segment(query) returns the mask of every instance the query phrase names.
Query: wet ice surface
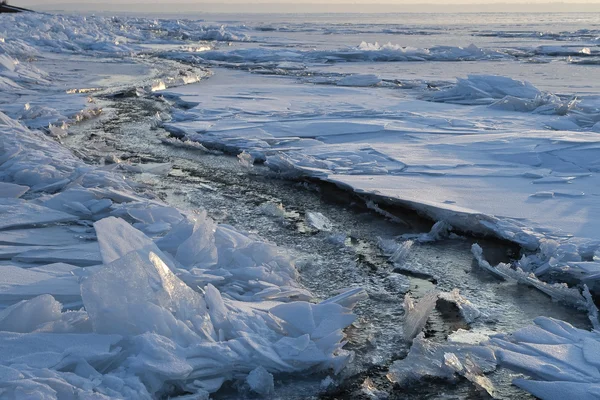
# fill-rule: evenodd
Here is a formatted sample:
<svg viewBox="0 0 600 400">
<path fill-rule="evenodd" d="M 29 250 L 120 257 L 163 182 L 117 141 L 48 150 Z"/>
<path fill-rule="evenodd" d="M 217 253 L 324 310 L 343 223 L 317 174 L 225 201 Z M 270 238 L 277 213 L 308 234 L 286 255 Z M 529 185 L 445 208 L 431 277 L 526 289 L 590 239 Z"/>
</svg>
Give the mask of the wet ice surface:
<svg viewBox="0 0 600 400">
<path fill-rule="evenodd" d="M 271 27 L 257 21 L 217 23 L 130 18 L 27 16 L 10 18 L 15 27 L 3 36 L 0 83 L 9 96 L 1 101 L 0 208 L 0 330 L 2 334 L 0 397 L 25 398 L 35 390 L 63 399 L 69 394 L 153 398 L 190 394 L 223 398 L 270 396 L 285 398 L 409 398 L 478 397 L 522 398 L 527 395 L 511 383 L 544 399 L 576 389 L 581 398 L 593 397 L 599 380 L 595 365 L 597 312 L 588 289 L 597 294 L 598 260 L 596 219 L 598 87 L 590 82 L 599 52 L 592 17 L 551 25 L 562 32 L 545 34 L 548 24 L 529 21 L 526 32 L 508 29 L 500 16 L 491 24 L 470 21 L 402 26 L 385 21 L 344 25 L 334 22 L 287 23 L 275 18 Z M 542 78 L 558 76 L 572 70 L 568 86 Z M 59 143 L 25 127 L 45 129 Z M 81 25 L 80 35 L 71 35 L 73 25 Z M 483 75 L 488 68 L 506 76 Z"/>
</svg>

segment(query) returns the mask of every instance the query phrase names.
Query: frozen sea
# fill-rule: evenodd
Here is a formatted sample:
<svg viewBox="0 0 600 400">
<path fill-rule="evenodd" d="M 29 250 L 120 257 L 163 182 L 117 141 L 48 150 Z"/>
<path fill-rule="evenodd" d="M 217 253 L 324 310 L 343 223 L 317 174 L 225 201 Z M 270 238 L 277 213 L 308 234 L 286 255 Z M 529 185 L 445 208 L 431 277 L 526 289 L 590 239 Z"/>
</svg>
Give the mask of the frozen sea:
<svg viewBox="0 0 600 400">
<path fill-rule="evenodd" d="M 263 398 L 296 399 L 600 398 L 600 325 L 597 306 L 600 284 L 600 14 L 178 14 L 168 15 L 141 14 L 105 15 L 39 14 L 0 15 L 0 399 L 206 399 Z"/>
</svg>

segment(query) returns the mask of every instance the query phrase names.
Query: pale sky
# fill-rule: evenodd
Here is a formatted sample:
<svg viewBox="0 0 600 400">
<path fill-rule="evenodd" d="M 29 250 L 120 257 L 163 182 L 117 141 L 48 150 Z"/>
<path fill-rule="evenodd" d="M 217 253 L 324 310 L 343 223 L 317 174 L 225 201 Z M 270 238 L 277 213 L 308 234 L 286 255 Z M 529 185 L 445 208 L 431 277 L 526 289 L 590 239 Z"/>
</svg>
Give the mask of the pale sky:
<svg viewBox="0 0 600 400">
<path fill-rule="evenodd" d="M 251 12 L 317 12 L 321 11 L 328 12 L 396 12 L 407 11 L 430 12 L 501 11 L 546 12 L 555 11 L 570 12 L 600 12 L 600 0 L 426 0 L 422 1 L 414 0 L 247 0 L 94 0 L 9 0 L 9 4 L 43 10 L 88 11 L 97 11 L 160 12 L 177 10 L 181 11 L 222 12 L 240 13 Z M 430 8 L 432 4 L 436 5 L 435 9 Z"/>
</svg>

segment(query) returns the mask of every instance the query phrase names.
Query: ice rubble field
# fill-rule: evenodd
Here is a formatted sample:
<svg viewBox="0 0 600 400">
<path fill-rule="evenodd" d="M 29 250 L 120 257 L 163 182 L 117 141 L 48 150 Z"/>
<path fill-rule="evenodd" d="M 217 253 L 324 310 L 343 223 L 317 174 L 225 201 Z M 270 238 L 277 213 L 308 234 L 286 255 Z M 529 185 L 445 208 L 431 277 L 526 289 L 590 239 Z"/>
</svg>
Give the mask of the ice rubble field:
<svg viewBox="0 0 600 400">
<path fill-rule="evenodd" d="M 344 349 L 342 329 L 354 321 L 351 309 L 365 294 L 360 288 L 341 292 L 337 297 L 318 303 L 309 303 L 313 296 L 297 284 L 295 266 L 282 250 L 223 225 L 218 226 L 203 214 L 184 213 L 153 199 L 138 196 L 121 176 L 85 165 L 60 144 L 2 113 L 0 117 L 1 156 L 0 165 L 0 249 L 2 261 L 0 328 L 0 397 L 8 399 L 55 398 L 149 398 L 193 392 L 198 399 L 219 389 L 225 380 L 245 380 L 249 390 L 266 395 L 273 389 L 273 372 L 338 371 L 352 358 Z M 110 29 L 116 21 L 98 19 L 88 25 L 87 20 L 29 15 L 12 19 L 14 27 L 26 29 L 6 31 L 15 36 L 2 40 L 3 82 L 14 92 L 34 91 L 39 95 L 56 83 L 25 60 L 19 61 L 17 49 L 32 45 L 47 51 L 108 51 L 115 36 Z M 126 33 L 137 40 L 148 39 L 142 29 Z M 39 37 L 24 33 L 33 27 L 39 28 Z M 84 31 L 83 35 L 72 32 L 75 23 Z M 19 35 L 30 39 L 29 45 L 14 37 Z M 144 166 L 148 172 L 161 170 L 153 166 Z M 146 21 L 145 29 L 158 29 Z"/>
<path fill-rule="evenodd" d="M 600 326 L 588 289 L 597 294 L 600 275 L 600 234 L 598 229 L 600 185 L 600 99 L 596 96 L 556 95 L 511 78 L 480 74 L 437 85 L 414 81 L 405 93 L 396 90 L 399 84 L 368 73 L 310 76 L 311 64 L 330 63 L 487 61 L 541 57 L 565 57 L 561 62 L 593 63 L 599 55 L 597 41 L 589 31 L 560 36 L 557 40 L 583 39 L 587 43 L 510 49 L 445 46 L 419 48 L 363 43 L 353 48 L 305 50 L 250 46 L 224 50 L 202 40 L 249 42 L 250 27 L 222 28 L 189 21 L 38 15 L 2 16 L 0 51 L 0 215 L 0 398 L 153 398 L 191 394 L 192 398 L 204 398 L 232 381 L 243 391 L 267 396 L 273 391 L 275 375 L 283 373 L 338 373 L 353 359 L 346 349 L 343 330 L 355 320 L 351 308 L 366 295 L 360 288 L 347 289 L 320 303 L 298 283 L 293 260 L 282 249 L 225 225 L 217 225 L 204 213 L 174 209 L 148 194 L 136 194 L 135 187 L 109 168 L 87 166 L 46 133 L 59 137 L 67 134 L 68 125 L 97 114 L 92 93 L 114 86 L 133 86 L 138 97 L 157 90 L 174 104 L 170 121 L 160 123 L 179 138 L 239 154 L 247 165 L 259 159 L 286 177 L 308 176 L 337 184 L 380 201 L 397 201 L 438 221 L 437 228 L 492 235 L 518 243 L 529 252 L 515 265 L 490 266 L 477 245 L 472 250 L 480 266 L 503 279 L 535 286 L 557 300 L 588 310 L 594 327 Z M 420 333 L 439 295 L 431 293 L 416 304 L 407 297 L 404 334 L 414 344 L 408 357 L 390 366 L 389 380 L 402 384 L 431 375 L 452 380 L 461 375 L 486 392 L 494 392 L 484 374 L 500 365 L 531 376 L 513 383 L 541 398 L 600 398 L 600 337 L 597 331 L 584 331 L 545 317 L 512 334 L 476 340 L 456 333 L 445 344 L 433 343 Z M 180 71 L 149 84 L 156 75 L 150 65 L 182 59 L 201 69 Z M 457 304 L 466 319 L 478 317 L 479 310 L 455 292 L 440 295 Z M 87 63 L 95 59 L 119 77 L 111 81 Z M 130 168 L 164 175 L 169 165 L 138 165 Z M 580 287 L 546 283 L 542 280 L 556 273 Z M 215 75 L 200 83 L 164 90 L 169 86 L 195 82 L 211 74 L 202 67 L 214 67 Z M 394 260 L 409 251 L 411 241 L 391 250 Z M 47 73 L 37 66 L 54 66 L 56 73 Z M 88 73 L 74 72 L 84 64 Z"/>
</svg>

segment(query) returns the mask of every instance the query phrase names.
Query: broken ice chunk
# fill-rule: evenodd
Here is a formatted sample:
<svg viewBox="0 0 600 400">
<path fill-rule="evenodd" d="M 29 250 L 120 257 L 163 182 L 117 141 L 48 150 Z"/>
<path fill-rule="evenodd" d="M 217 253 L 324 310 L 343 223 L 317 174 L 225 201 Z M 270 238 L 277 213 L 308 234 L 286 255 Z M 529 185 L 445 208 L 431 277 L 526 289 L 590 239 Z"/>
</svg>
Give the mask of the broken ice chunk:
<svg viewBox="0 0 600 400">
<path fill-rule="evenodd" d="M 477 332 L 469 331 L 462 329 L 458 329 L 458 330 L 449 335 L 447 341 L 453 343 L 458 343 L 474 345 L 485 343 L 489 341 L 489 335 L 484 332 Z M 496 334 L 490 331 L 489 334 Z"/>
<path fill-rule="evenodd" d="M 11 228 L 24 228 L 30 226 L 34 226 L 73 221 L 78 219 L 72 215 L 40 206 L 24 200 L 11 198 L 0 198 L 0 230 Z"/>
<path fill-rule="evenodd" d="M 551 382 L 537 381 L 522 379 L 514 379 L 513 384 L 530 393 L 540 399 L 545 400 L 573 399 L 584 400 L 594 400 L 600 398 L 600 383 L 570 382 L 555 381 Z"/>
<path fill-rule="evenodd" d="M 266 396 L 274 392 L 274 382 L 273 375 L 269 373 L 266 369 L 260 366 L 250 372 L 247 377 L 246 381 L 252 391 L 262 396 Z"/>
<path fill-rule="evenodd" d="M 477 244 L 473 244 L 472 248 L 472 252 L 476 259 L 480 267 L 490 272 L 503 280 L 511 281 L 531 286 L 541 291 L 549 296 L 556 301 L 559 301 L 567 305 L 582 309 L 588 309 L 588 304 L 585 299 L 577 288 L 571 288 L 565 283 L 559 283 L 551 284 L 541 281 L 533 274 L 529 274 L 525 272 L 520 268 L 514 269 L 509 265 L 505 263 L 500 263 L 495 267 L 491 266 L 483 256 L 483 249 Z"/>
<path fill-rule="evenodd" d="M 12 302 L 16 299 L 25 299 L 35 297 L 44 294 L 51 294 L 55 297 L 59 298 L 63 301 L 73 301 L 80 298 L 80 293 L 79 284 L 76 277 L 72 274 L 80 269 L 72 265 L 64 264 L 50 264 L 44 266 L 24 269 L 15 266 L 7 265 L 3 266 L 0 276 L 0 303 Z"/>
<path fill-rule="evenodd" d="M 422 333 L 414 339 L 408 356 L 402 360 L 395 361 L 390 368 L 387 377 L 392 382 L 404 386 L 421 380 L 425 378 L 439 378 L 454 381 L 456 380 L 455 369 L 449 367 L 444 361 L 445 354 L 452 353 L 454 357 L 461 365 L 465 365 L 467 361 L 468 356 L 482 373 L 487 373 L 496 369 L 496 359 L 494 353 L 489 347 L 481 346 L 473 346 L 461 344 L 438 343 L 425 339 Z"/>
<path fill-rule="evenodd" d="M 449 302 L 454 303 L 458 307 L 461 314 L 467 324 L 471 324 L 477 319 L 482 316 L 481 311 L 474 306 L 470 301 L 461 295 L 459 289 L 455 289 L 450 292 L 444 292 L 440 293 L 439 298 Z"/>
<path fill-rule="evenodd" d="M 196 267 L 200 268 L 214 266 L 218 260 L 217 248 L 215 244 L 215 232 L 217 227 L 214 221 L 208 217 L 205 211 L 197 216 L 193 226 L 193 233 L 182 243 L 178 246 L 175 258 L 184 266 L 188 268 Z"/>
<path fill-rule="evenodd" d="M 325 216 L 319 212 L 307 212 L 305 218 L 305 223 L 312 228 L 320 231 L 324 231 L 329 232 L 333 229 L 333 225 L 331 221 Z"/>
<path fill-rule="evenodd" d="M 167 252 L 174 256 L 177 252 L 178 247 L 190 237 L 194 231 L 195 222 L 191 219 L 186 217 L 177 224 L 164 236 L 156 241 L 156 245 L 163 251 Z"/>
<path fill-rule="evenodd" d="M 406 259 L 412 247 L 414 242 L 409 240 L 398 245 L 394 253 L 390 255 L 390 260 L 395 266 L 402 265 Z"/>
<path fill-rule="evenodd" d="M 206 305 L 201 295 L 195 292 L 176 277 L 162 260 L 154 252 L 139 250 L 127 254 L 106 265 L 96 273 L 81 283 L 81 295 L 95 332 L 131 335 L 152 332 L 168 337 L 181 344 L 190 344 L 206 339 L 213 340 L 215 334 L 207 312 Z"/>
<path fill-rule="evenodd" d="M 102 260 L 98 243 L 94 242 L 84 243 L 75 245 L 64 248 L 59 248 L 49 247 L 26 251 L 14 257 L 15 261 L 31 263 L 65 263 L 80 266 L 91 266 L 100 264 Z"/>
<path fill-rule="evenodd" d="M 454 353 L 444 353 L 444 364 L 449 368 L 453 370 L 458 374 L 464 377 L 475 385 L 479 389 L 485 392 L 493 398 L 495 390 L 493 383 L 488 378 L 483 375 L 483 372 L 479 366 L 474 362 L 469 354 L 465 357 L 465 363 L 463 364 Z"/>
<path fill-rule="evenodd" d="M 598 368 L 600 364 L 600 334 L 596 331 L 589 331 L 575 328 L 568 323 L 544 317 L 534 319 L 535 326 L 527 326 L 510 335 L 492 338 L 491 343 L 496 346 L 496 354 L 500 365 L 528 375 L 537 380 L 533 381 L 517 379 L 513 383 L 542 399 L 577 398 L 586 399 L 593 399 L 598 398 L 600 381 L 600 373 Z"/>
<path fill-rule="evenodd" d="M 262 214 L 270 216 L 279 218 L 283 218 L 285 215 L 285 211 L 282 204 L 277 204 L 269 202 L 261 204 L 258 208 L 258 211 Z"/>
<path fill-rule="evenodd" d="M 378 389 L 375 383 L 370 377 L 366 377 L 361 386 L 361 392 L 365 395 L 370 399 L 377 400 L 381 399 L 382 400 L 389 398 L 389 394 L 385 391 Z"/>
<path fill-rule="evenodd" d="M 22 332 L 20 333 L 32 332 L 41 325 L 48 322 L 60 318 L 62 305 L 58 302 L 50 295 L 44 294 L 29 300 L 24 300 L 11 306 L 0 312 L 0 331 L 13 332 Z"/>
<path fill-rule="evenodd" d="M 433 225 L 429 233 L 413 234 L 404 234 L 399 237 L 405 239 L 411 239 L 415 240 L 420 243 L 424 243 L 433 242 L 449 238 L 457 237 L 450 232 L 454 229 L 448 222 L 441 220 Z"/>
<path fill-rule="evenodd" d="M 244 151 L 241 153 L 237 155 L 238 159 L 241 166 L 245 168 L 252 168 L 254 164 L 254 158 L 251 154 Z"/>
<path fill-rule="evenodd" d="M 383 239 L 379 237 L 378 240 L 378 245 L 385 255 L 389 257 L 390 263 L 391 261 L 394 265 L 401 266 L 404 262 L 408 254 L 414 243 L 412 240 L 407 240 L 399 244 L 395 240 L 387 239 Z"/>
<path fill-rule="evenodd" d="M 29 187 L 15 184 L 9 183 L 0 182 L 0 198 L 18 198 L 20 197 L 29 190 Z"/>
<path fill-rule="evenodd" d="M 4 231 L 0 231 L 0 244 L 7 245 L 13 245 L 26 246 L 30 245 L 43 246 L 68 246 L 82 243 L 82 239 L 85 239 L 84 234 L 73 231 L 70 226 L 50 226 L 46 227 L 8 230 Z"/>
<path fill-rule="evenodd" d="M 415 306 L 414 301 L 409 294 L 405 295 L 404 302 L 405 317 L 403 326 L 404 334 L 404 338 L 409 341 L 417 336 L 425 326 L 430 314 L 435 307 L 438 297 L 438 292 L 434 290 L 425 294 Z"/>
<path fill-rule="evenodd" d="M 149 249 L 154 249 L 155 245 L 153 241 L 141 232 L 120 218 L 108 217 L 94 223 L 94 227 L 96 231 L 103 264 L 108 264 L 124 256 L 130 252 L 146 248 Z"/>
<path fill-rule="evenodd" d="M 147 224 L 152 224 L 161 222 L 165 222 L 171 225 L 177 225 L 183 218 L 180 212 L 176 209 L 172 207 L 148 206 L 142 208 L 130 208 L 127 212 L 138 221 Z"/>
<path fill-rule="evenodd" d="M 323 301 L 319 304 L 335 303 L 340 305 L 346 308 L 352 309 L 358 302 L 364 300 L 368 298 L 366 291 L 362 288 L 352 288 L 343 291 L 338 295 Z"/>
</svg>

